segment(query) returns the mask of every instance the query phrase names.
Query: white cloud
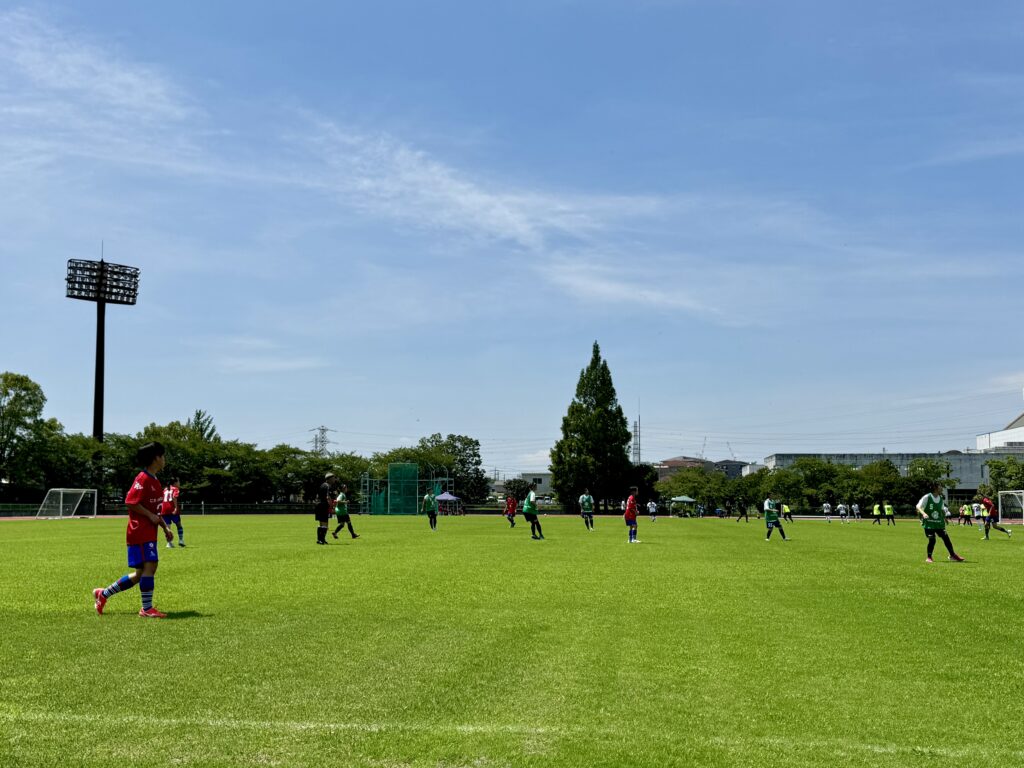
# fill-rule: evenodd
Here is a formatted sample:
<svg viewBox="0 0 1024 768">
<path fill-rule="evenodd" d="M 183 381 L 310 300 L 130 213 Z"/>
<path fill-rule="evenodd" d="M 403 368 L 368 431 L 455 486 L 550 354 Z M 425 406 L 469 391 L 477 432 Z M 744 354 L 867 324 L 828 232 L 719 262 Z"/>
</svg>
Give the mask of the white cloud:
<svg viewBox="0 0 1024 768">
<path fill-rule="evenodd" d="M 526 471 L 535 470 L 546 471 L 550 464 L 550 449 L 544 449 L 519 455 L 517 459 L 519 465 L 528 468 Z"/>
</svg>

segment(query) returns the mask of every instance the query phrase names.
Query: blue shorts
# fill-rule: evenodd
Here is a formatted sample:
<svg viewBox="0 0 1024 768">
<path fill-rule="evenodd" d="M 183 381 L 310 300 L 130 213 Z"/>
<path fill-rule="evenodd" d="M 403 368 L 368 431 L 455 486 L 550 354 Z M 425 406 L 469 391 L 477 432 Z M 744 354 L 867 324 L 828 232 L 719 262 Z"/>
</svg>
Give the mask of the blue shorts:
<svg viewBox="0 0 1024 768">
<path fill-rule="evenodd" d="M 169 524 L 173 523 L 177 526 L 181 526 L 181 518 L 180 514 L 176 514 L 166 515 L 161 515 L 162 518 L 165 524 Z"/>
<path fill-rule="evenodd" d="M 145 562 L 158 562 L 158 550 L 156 541 L 150 541 L 142 544 L 128 545 L 127 549 L 128 565 L 133 568 L 141 566 Z"/>
<path fill-rule="evenodd" d="M 623 519 L 625 520 L 625 524 L 629 527 L 637 527 L 637 520 L 635 519 Z"/>
</svg>

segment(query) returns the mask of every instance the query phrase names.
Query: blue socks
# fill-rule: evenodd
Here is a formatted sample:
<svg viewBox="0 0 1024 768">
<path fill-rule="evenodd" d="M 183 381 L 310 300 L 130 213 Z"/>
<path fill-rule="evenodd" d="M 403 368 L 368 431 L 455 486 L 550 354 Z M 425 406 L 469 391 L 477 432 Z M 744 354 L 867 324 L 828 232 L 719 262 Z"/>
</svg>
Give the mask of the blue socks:
<svg viewBox="0 0 1024 768">
<path fill-rule="evenodd" d="M 183 543 L 183 529 L 181 525 L 177 525 L 177 529 L 178 543 L 181 544 Z"/>
<path fill-rule="evenodd" d="M 116 581 L 103 590 L 103 597 L 108 598 L 117 593 L 131 589 L 135 585 L 127 574 Z"/>
<path fill-rule="evenodd" d="M 142 599 L 142 606 L 143 610 L 148 610 L 152 608 L 154 587 L 155 581 L 154 577 L 141 577 L 139 583 Z"/>
</svg>

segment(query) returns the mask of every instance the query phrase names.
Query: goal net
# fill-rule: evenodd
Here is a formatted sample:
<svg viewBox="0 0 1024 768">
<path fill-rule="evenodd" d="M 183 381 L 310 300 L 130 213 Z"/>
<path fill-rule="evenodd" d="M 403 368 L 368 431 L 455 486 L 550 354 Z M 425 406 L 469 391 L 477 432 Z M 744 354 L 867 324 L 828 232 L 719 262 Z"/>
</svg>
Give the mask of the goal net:
<svg viewBox="0 0 1024 768">
<path fill-rule="evenodd" d="M 1004 522 L 1021 524 L 1024 523 L 1024 490 L 1015 490 L 1013 491 L 1003 491 L 998 493 L 998 506 L 1000 522 Z"/>
<path fill-rule="evenodd" d="M 96 489 L 76 489 L 56 488 L 49 489 L 36 515 L 37 519 L 63 519 L 78 516 L 84 516 L 97 517 L 98 501 Z"/>
</svg>

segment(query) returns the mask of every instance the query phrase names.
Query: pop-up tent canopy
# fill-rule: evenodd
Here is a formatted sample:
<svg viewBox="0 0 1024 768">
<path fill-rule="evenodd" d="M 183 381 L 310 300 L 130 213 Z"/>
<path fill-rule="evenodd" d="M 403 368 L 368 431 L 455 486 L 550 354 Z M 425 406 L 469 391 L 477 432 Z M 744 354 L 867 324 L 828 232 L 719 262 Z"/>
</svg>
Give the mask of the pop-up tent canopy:
<svg viewBox="0 0 1024 768">
<path fill-rule="evenodd" d="M 436 496 L 436 501 L 446 501 L 450 502 L 459 500 L 459 498 L 448 492 L 444 492 Z"/>
<path fill-rule="evenodd" d="M 673 502 L 684 503 L 691 503 L 695 502 L 695 499 L 684 495 L 674 497 L 670 500 Z"/>
</svg>

